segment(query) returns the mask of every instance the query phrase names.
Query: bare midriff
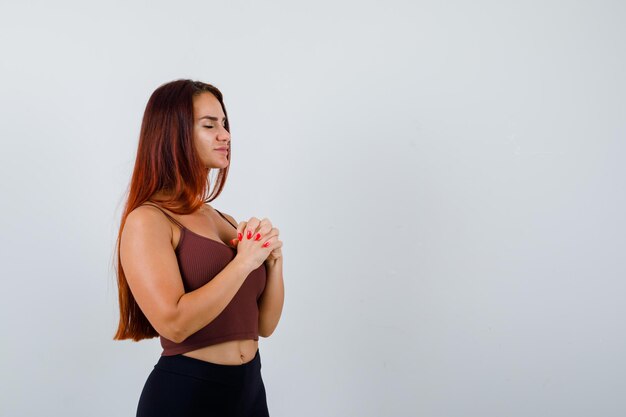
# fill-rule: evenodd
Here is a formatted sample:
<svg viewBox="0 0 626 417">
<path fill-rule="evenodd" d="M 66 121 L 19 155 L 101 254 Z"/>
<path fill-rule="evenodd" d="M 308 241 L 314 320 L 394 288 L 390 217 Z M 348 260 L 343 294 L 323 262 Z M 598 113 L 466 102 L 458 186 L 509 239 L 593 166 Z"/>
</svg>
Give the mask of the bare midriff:
<svg viewBox="0 0 626 417">
<path fill-rule="evenodd" d="M 189 352 L 184 353 L 182 355 L 209 362 L 227 365 L 240 365 L 251 361 L 255 356 L 258 346 L 258 341 L 251 340 L 239 340 L 229 341 L 205 347 Z"/>
</svg>

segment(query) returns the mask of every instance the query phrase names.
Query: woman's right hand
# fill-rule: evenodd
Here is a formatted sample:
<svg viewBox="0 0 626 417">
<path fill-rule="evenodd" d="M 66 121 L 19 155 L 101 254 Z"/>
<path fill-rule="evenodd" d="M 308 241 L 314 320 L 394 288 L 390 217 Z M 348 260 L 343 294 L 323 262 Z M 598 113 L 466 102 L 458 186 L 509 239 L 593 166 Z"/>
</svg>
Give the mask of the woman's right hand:
<svg viewBox="0 0 626 417">
<path fill-rule="evenodd" d="M 251 217 L 248 221 L 238 223 L 237 235 L 242 239 L 236 243 L 237 253 L 236 257 L 240 259 L 254 271 L 263 264 L 276 245 L 275 233 L 274 233 L 268 218 L 261 220 L 255 217 Z"/>
</svg>

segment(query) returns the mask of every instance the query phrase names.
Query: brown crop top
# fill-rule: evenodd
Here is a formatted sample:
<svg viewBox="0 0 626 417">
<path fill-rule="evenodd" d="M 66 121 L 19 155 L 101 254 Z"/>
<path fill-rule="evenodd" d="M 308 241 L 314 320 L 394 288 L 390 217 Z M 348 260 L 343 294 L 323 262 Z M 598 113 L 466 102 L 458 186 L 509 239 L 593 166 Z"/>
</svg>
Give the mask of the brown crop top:
<svg viewBox="0 0 626 417">
<path fill-rule="evenodd" d="M 189 336 L 182 343 L 176 343 L 160 335 L 160 340 L 163 351 L 161 356 L 170 356 L 185 353 L 203 347 L 231 340 L 249 339 L 258 340 L 258 300 L 265 288 L 267 272 L 264 264 L 251 272 L 231 301 L 219 315 L 206 326 Z M 186 293 L 199 288 L 211 280 L 229 263 L 235 258 L 236 249 L 216 240 L 199 235 L 188 229 L 156 204 L 149 204 L 159 209 L 173 222 L 180 227 L 180 239 L 175 251 L 184 287 Z M 236 228 L 222 213 L 217 211 L 223 218 Z"/>
</svg>

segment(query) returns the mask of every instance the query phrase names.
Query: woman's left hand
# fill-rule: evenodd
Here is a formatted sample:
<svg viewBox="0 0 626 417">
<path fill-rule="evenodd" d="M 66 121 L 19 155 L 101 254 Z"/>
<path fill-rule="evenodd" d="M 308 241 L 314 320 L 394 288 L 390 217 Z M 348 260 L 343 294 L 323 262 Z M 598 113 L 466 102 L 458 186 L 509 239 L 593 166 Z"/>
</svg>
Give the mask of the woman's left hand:
<svg viewBox="0 0 626 417">
<path fill-rule="evenodd" d="M 248 221 L 243 221 L 238 224 L 237 228 L 238 234 L 238 238 L 231 241 L 232 247 L 236 247 L 240 237 L 242 239 L 247 239 L 249 234 L 251 239 L 262 240 L 260 241 L 269 242 L 269 246 L 274 246 L 274 248 L 265 260 L 266 263 L 275 261 L 282 258 L 282 250 L 281 250 L 283 243 L 279 239 L 279 230 L 271 225 L 272 224 L 268 218 L 264 218 L 261 220 L 255 217 L 251 217 Z M 260 237 L 256 239 L 258 233 Z"/>
</svg>

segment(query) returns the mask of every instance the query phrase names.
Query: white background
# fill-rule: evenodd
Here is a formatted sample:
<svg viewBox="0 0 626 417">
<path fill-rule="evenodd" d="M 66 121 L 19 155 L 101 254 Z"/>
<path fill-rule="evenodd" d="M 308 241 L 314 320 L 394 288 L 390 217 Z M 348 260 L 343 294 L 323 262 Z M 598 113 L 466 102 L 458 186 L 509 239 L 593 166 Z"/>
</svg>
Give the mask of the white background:
<svg viewBox="0 0 626 417">
<path fill-rule="evenodd" d="M 223 91 L 231 124 L 232 166 L 224 192 L 212 205 L 238 219 L 267 216 L 282 233 L 286 300 L 276 333 L 259 343 L 271 416 L 421 416 L 425 417 L 618 416 L 626 415 L 625 304 L 625 221 L 626 7 L 622 1 L 478 1 L 156 2 L 3 2 L 0 6 L 0 138 L 2 298 L 0 305 L 0 416 L 132 416 L 142 387 L 161 351 L 158 340 L 112 341 L 118 318 L 113 246 L 135 156 L 141 118 L 149 95 L 161 84 L 181 77 L 211 82 Z"/>
</svg>

